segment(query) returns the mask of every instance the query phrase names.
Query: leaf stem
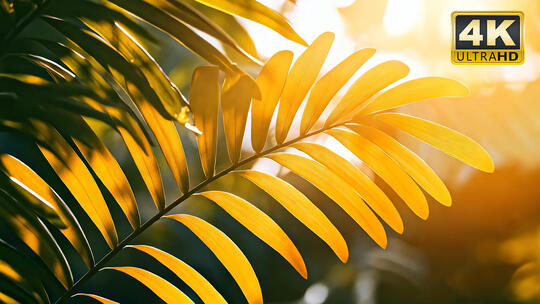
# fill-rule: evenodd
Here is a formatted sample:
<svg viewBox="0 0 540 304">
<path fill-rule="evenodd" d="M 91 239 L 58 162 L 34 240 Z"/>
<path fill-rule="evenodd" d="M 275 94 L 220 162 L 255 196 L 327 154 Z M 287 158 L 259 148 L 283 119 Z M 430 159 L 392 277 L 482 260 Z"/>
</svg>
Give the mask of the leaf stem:
<svg viewBox="0 0 540 304">
<path fill-rule="evenodd" d="M 63 304 L 77 291 L 79 287 L 89 280 L 92 276 L 101 270 L 110 260 L 136 237 L 139 235 L 174 208 L 207 185 L 233 171 L 255 160 L 292 144 L 301 140 L 323 132 L 329 129 L 345 124 L 345 122 L 339 124 L 326 127 L 320 129 L 300 136 L 252 155 L 240 161 L 221 171 L 215 175 L 203 181 L 189 191 L 184 194 L 148 220 L 142 225 L 136 229 L 117 245 L 113 250 L 109 252 L 74 284 L 54 303 L 58 304 Z"/>
</svg>

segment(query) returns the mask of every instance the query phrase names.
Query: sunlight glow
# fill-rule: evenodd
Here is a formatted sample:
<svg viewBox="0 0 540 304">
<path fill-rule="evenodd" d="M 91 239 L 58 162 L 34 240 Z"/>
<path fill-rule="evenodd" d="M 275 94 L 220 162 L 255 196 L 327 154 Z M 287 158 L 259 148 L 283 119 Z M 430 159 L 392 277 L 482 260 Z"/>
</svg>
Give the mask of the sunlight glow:
<svg viewBox="0 0 540 304">
<path fill-rule="evenodd" d="M 397 36 L 405 34 L 411 31 L 420 22 L 423 11 L 423 0 L 412 0 L 408 1 L 398 0 L 389 0 L 383 19 L 383 25 L 386 32 L 390 35 Z"/>
</svg>

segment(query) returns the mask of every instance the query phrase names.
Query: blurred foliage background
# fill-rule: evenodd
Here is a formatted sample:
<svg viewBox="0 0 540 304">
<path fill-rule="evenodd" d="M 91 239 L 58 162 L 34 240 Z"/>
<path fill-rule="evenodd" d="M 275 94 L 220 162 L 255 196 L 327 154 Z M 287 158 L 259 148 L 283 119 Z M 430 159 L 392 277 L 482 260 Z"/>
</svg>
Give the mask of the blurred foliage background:
<svg viewBox="0 0 540 304">
<path fill-rule="evenodd" d="M 443 124 L 467 134 L 482 144 L 494 158 L 496 166 L 495 174 L 485 174 L 471 169 L 420 144 L 409 143 L 443 178 L 452 193 L 453 205 L 450 209 L 430 202 L 431 212 L 428 222 L 418 219 L 402 204 L 397 204 L 406 224 L 403 237 L 390 232 L 389 248 L 384 251 L 374 246 L 344 213 L 332 204 L 329 199 L 306 182 L 292 175 L 287 177 L 296 185 L 304 185 L 303 191 L 338 227 L 350 245 L 351 259 L 343 265 L 324 244 L 289 214 L 277 206 L 269 196 L 243 180 L 231 178 L 222 180 L 219 186 L 230 191 L 241 188 L 247 199 L 280 222 L 304 255 L 310 273 L 307 281 L 302 278 L 273 251 L 214 205 L 195 196 L 174 211 L 188 210 L 219 225 L 243 250 L 248 258 L 257 256 L 258 262 L 253 265 L 262 282 L 263 293 L 267 303 L 357 303 L 364 304 L 387 303 L 537 303 L 540 299 L 540 190 L 536 184 L 540 174 L 540 156 L 536 155 L 540 144 L 539 102 L 540 90 L 540 2 L 533 0 L 393 0 L 269 1 L 262 2 L 286 16 L 296 31 L 309 43 L 323 31 L 336 32 L 336 40 L 323 70 L 327 70 L 354 51 L 366 47 L 377 48 L 377 54 L 358 74 L 385 60 L 400 59 L 412 68 L 406 80 L 429 75 L 447 76 L 465 82 L 471 89 L 471 95 L 465 98 L 430 101 L 407 106 L 408 112 Z M 456 10 L 521 10 L 525 16 L 525 64 L 517 66 L 457 66 L 450 63 L 451 12 Z M 243 303 L 244 299 L 238 287 L 224 268 L 186 228 L 163 221 L 158 223 L 138 238 L 138 242 L 157 246 L 165 251 L 174 253 L 199 270 L 232 303 Z M 291 49 L 297 55 L 304 49 L 259 24 L 206 9 L 241 42 L 244 48 L 265 58 L 282 49 Z M 187 94 L 193 69 L 204 62 L 169 38 L 149 28 L 157 42 L 148 42 L 147 47 L 181 91 Z M 138 286 L 136 281 L 112 272 L 102 272 L 88 282 L 86 288 L 106 297 L 111 296 L 123 303 L 154 303 L 160 300 Z M 145 259 L 142 253 L 126 250 L 111 261 L 113 265 L 143 264 L 181 288 L 183 283 L 159 263 Z M 118 135 L 104 125 L 99 129 L 107 139 L 106 143 L 128 176 L 137 176 L 135 166 L 120 145 Z M 2 152 L 10 152 L 43 162 L 38 151 L 26 151 L 23 139 L 3 136 Z M 146 199 L 148 204 L 139 205 L 143 222 L 155 212 L 141 179 L 131 184 L 139 201 Z M 170 200 L 178 196 L 172 174 L 163 170 L 166 197 Z M 194 137 L 185 137 L 193 140 L 183 142 L 189 164 L 199 163 Z M 255 166 L 267 170 L 276 170 L 266 162 L 257 162 Z M 204 177 L 200 169 L 191 179 L 199 181 Z M 220 137 L 218 146 L 225 156 L 224 139 Z M 90 303 L 89 299 L 75 298 L 73 302 Z M 227 161 L 218 159 L 217 170 Z M 232 52 L 228 52 L 232 59 L 242 61 Z M 79 261 L 80 271 L 84 271 L 83 261 Z M 228 53 L 227 47 L 214 43 Z M 82 222 L 84 229 L 94 229 Z"/>
</svg>

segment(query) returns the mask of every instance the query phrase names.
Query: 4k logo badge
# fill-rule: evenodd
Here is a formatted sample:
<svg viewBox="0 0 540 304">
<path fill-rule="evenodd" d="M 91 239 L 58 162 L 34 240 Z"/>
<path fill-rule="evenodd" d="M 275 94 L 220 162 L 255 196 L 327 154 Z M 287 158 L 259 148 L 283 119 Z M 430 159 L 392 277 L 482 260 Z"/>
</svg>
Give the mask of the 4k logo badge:
<svg viewBox="0 0 540 304">
<path fill-rule="evenodd" d="M 524 60 L 523 29 L 523 12 L 454 12 L 452 15 L 452 25 L 453 31 L 451 59 L 454 64 L 522 64 Z"/>
</svg>

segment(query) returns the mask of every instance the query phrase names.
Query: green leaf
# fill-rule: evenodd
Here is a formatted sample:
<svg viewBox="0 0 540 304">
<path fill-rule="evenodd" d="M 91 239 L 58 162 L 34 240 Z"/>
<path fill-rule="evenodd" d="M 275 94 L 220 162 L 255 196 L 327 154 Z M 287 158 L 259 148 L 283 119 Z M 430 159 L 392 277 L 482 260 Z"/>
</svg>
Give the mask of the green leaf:
<svg viewBox="0 0 540 304">
<path fill-rule="evenodd" d="M 113 25 L 103 24 L 86 21 L 87 24 L 96 31 L 116 48 L 132 65 L 140 70 L 147 80 L 150 86 L 156 93 L 163 106 L 171 116 L 176 120 L 183 124 L 191 121 L 187 116 L 189 109 L 187 102 L 185 98 L 171 81 L 159 65 L 138 40 L 123 27 L 123 25 L 117 22 Z"/>
<path fill-rule="evenodd" d="M 96 59 L 99 64 L 110 71 L 116 71 L 122 75 L 127 82 L 131 83 L 138 88 L 143 96 L 155 107 L 160 114 L 169 119 L 175 119 L 166 110 L 158 97 L 141 71 L 128 61 L 110 45 L 89 32 L 85 31 L 70 23 L 62 20 L 48 17 L 44 17 L 46 21 L 56 29 L 62 33 L 86 52 Z"/>
<path fill-rule="evenodd" d="M 44 266 L 40 266 L 32 261 L 25 255 L 12 246 L 0 239 L 0 255 L 2 258 L 0 262 L 0 273 L 11 280 L 23 286 L 27 290 L 31 290 L 34 296 L 40 299 L 42 303 L 49 303 L 48 297 L 41 281 L 43 279 L 47 278 L 50 271 Z"/>
</svg>

